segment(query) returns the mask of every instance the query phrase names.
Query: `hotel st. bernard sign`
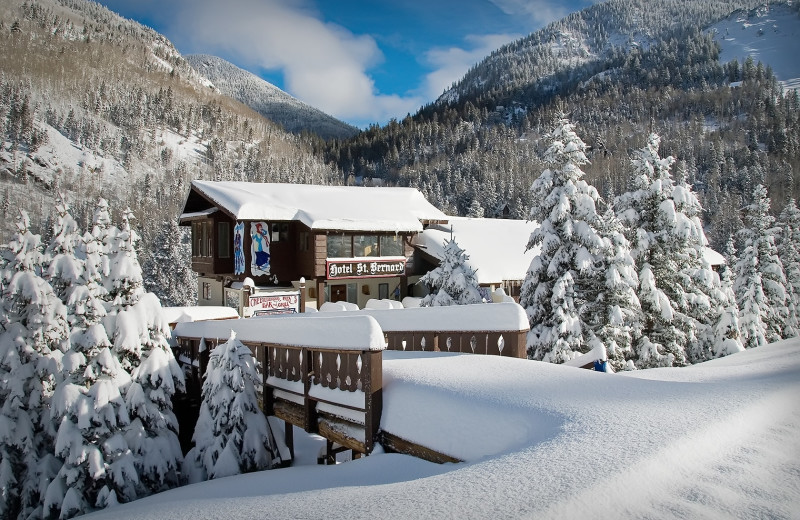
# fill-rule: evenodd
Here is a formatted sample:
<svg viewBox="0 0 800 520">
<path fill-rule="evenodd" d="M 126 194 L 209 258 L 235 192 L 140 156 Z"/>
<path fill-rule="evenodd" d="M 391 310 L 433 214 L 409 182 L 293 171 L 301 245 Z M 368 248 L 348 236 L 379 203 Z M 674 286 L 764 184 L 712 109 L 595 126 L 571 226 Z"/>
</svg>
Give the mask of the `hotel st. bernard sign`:
<svg viewBox="0 0 800 520">
<path fill-rule="evenodd" d="M 376 277 L 391 277 L 405 275 L 406 261 L 405 257 L 400 259 L 364 260 L 327 260 L 327 279 L 333 280 L 338 279 Z"/>
</svg>

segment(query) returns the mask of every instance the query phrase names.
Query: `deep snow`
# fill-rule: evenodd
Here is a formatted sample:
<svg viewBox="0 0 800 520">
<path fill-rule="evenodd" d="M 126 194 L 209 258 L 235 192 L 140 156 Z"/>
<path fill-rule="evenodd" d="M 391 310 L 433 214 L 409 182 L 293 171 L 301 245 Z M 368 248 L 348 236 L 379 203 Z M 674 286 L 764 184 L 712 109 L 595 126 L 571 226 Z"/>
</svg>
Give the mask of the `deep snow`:
<svg viewBox="0 0 800 520">
<path fill-rule="evenodd" d="M 377 453 L 364 459 L 333 466 L 304 465 L 207 482 L 167 492 L 89 516 L 116 520 L 154 518 L 366 518 L 493 517 L 580 518 L 707 518 L 798 517 L 800 503 L 800 338 L 762 347 L 686 368 L 663 368 L 623 374 L 607 374 L 531 361 L 487 356 L 385 352 L 383 429 L 468 461 L 460 464 L 437 465 L 402 455 Z M 302 435 L 297 450 L 298 464 L 313 464 L 318 446 Z"/>
<path fill-rule="evenodd" d="M 771 66 L 775 75 L 785 88 L 800 88 L 800 61 L 797 57 L 800 52 L 800 18 L 786 6 L 761 6 L 751 17 L 741 12 L 735 13 L 728 18 L 712 26 L 711 30 L 716 32 L 715 37 L 722 47 L 720 62 L 725 64 L 734 58 L 742 62 L 750 55 L 756 63 L 760 61 L 766 65 Z"/>
</svg>

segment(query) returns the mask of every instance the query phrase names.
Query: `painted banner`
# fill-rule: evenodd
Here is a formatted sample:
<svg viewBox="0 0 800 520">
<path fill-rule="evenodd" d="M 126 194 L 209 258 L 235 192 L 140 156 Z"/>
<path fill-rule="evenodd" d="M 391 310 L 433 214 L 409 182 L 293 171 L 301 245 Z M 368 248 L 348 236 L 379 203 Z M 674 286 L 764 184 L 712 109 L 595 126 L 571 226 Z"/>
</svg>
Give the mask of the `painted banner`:
<svg viewBox="0 0 800 520">
<path fill-rule="evenodd" d="M 299 312 L 299 293 L 268 294 L 254 295 L 249 297 L 249 305 L 253 316 L 258 316 L 268 314 L 293 313 Z"/>
<path fill-rule="evenodd" d="M 251 253 L 251 276 L 270 275 L 270 249 L 269 226 L 266 222 L 252 222 L 250 231 L 252 240 Z"/>
<path fill-rule="evenodd" d="M 243 274 L 245 271 L 245 258 L 243 248 L 244 222 L 238 222 L 234 227 L 234 261 L 235 259 L 234 270 L 236 275 Z"/>
<path fill-rule="evenodd" d="M 393 277 L 405 274 L 406 264 L 406 259 L 379 260 L 361 260 L 327 261 L 327 279 L 338 279 L 372 277 Z"/>
</svg>

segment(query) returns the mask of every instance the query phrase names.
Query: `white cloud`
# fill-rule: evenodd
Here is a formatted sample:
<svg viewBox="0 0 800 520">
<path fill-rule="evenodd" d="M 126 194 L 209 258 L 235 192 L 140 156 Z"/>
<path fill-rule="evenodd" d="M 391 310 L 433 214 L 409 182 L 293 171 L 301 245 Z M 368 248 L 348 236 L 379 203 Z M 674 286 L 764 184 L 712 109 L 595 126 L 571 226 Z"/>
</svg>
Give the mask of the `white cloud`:
<svg viewBox="0 0 800 520">
<path fill-rule="evenodd" d="M 373 81 L 365 71 L 384 60 L 383 55 L 372 37 L 354 34 L 341 26 L 320 20 L 318 13 L 303 1 L 269 0 L 230 0 L 224 3 L 214 0 L 184 1 L 173 32 L 180 33 L 182 39 L 196 43 L 194 47 L 203 46 L 208 53 L 220 52 L 235 57 L 240 65 L 248 68 L 281 69 L 284 75 L 286 90 L 299 99 L 337 117 L 350 121 L 384 121 L 390 117 L 415 111 L 425 100 L 417 96 L 382 95 L 377 92 Z"/>
<path fill-rule="evenodd" d="M 562 18 L 576 9 L 573 2 L 563 2 L 548 0 L 489 0 L 505 13 L 511 15 L 528 17 L 536 27 L 543 26 L 551 22 Z"/>
<path fill-rule="evenodd" d="M 426 52 L 426 62 L 435 69 L 426 75 L 424 84 L 421 88 L 422 95 L 428 99 L 436 99 L 456 81 L 461 79 L 472 66 L 476 64 L 493 51 L 505 44 L 518 39 L 522 35 L 506 34 L 495 34 L 491 35 L 472 35 L 464 38 L 470 50 L 458 47 L 436 48 Z"/>
</svg>

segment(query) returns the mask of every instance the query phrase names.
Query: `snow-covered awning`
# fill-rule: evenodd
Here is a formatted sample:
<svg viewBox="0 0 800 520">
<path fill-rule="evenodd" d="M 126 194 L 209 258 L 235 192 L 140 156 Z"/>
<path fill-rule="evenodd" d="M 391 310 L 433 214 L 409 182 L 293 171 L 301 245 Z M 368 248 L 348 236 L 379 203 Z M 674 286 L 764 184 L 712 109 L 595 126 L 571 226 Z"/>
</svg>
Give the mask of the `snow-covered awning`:
<svg viewBox="0 0 800 520">
<path fill-rule="evenodd" d="M 412 244 L 439 261 L 444 258 L 444 242 L 452 237 L 469 257 L 466 263 L 475 270 L 479 283 L 483 285 L 499 284 L 506 280 L 523 280 L 533 258 L 539 251 L 539 247 L 525 251 L 531 233 L 538 227 L 538 223 L 522 220 L 479 218 L 449 217 L 449 224 L 430 226 L 412 240 Z"/>
<path fill-rule="evenodd" d="M 421 232 L 424 224 L 434 222 L 446 222 L 449 217 L 429 203 L 419 191 L 413 188 L 391 187 L 324 186 L 318 185 L 269 183 L 192 181 L 192 190 L 237 220 L 298 221 L 315 230 L 345 231 L 408 232 Z"/>
</svg>

